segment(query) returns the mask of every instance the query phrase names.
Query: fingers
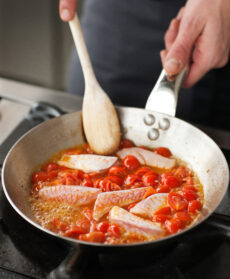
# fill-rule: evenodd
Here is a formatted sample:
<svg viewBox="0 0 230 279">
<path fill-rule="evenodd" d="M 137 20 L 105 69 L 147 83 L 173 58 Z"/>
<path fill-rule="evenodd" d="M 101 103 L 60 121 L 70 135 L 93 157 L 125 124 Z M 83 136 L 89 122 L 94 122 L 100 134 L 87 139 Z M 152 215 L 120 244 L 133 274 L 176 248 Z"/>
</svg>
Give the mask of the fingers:
<svg viewBox="0 0 230 279">
<path fill-rule="evenodd" d="M 178 34 L 179 27 L 180 23 L 180 20 L 179 20 L 175 18 L 175 19 L 172 20 L 166 33 L 165 34 L 165 35 L 164 39 L 166 48 L 168 51 L 174 42 Z"/>
<path fill-rule="evenodd" d="M 78 0 L 60 0 L 59 5 L 59 10 L 60 16 L 63 21 L 68 21 L 72 20 L 75 14 L 76 8 L 76 1 Z"/>
</svg>

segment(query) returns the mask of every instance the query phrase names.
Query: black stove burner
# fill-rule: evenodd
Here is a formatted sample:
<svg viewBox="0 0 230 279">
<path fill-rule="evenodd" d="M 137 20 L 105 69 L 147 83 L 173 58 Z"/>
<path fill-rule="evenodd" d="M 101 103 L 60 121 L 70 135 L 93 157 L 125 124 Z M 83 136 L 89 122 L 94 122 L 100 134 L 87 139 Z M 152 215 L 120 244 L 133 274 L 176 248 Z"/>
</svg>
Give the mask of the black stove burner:
<svg viewBox="0 0 230 279">
<path fill-rule="evenodd" d="M 222 279 L 228 279 L 230 272 L 230 250 L 229 231 L 227 227 L 229 223 L 224 217 L 218 228 L 214 215 L 207 221 L 190 231 L 184 234 L 180 237 L 165 250 L 152 250 L 144 252 L 137 251 L 131 254 L 104 254 L 93 251 L 71 249 L 67 244 L 40 231 L 23 220 L 12 208 L 9 204 L 4 195 L 0 183 L 0 279 L 6 279 L 47 278 L 51 279 L 82 278 L 87 279 L 91 278 L 110 279 L 144 278 L 149 279 L 191 279 L 195 278 Z M 230 216 L 230 189 L 216 212 Z M 223 151 L 230 165 L 230 150 L 223 150 Z M 41 110 L 37 110 L 39 116 Z M 74 258 L 78 260 L 73 262 Z"/>
</svg>

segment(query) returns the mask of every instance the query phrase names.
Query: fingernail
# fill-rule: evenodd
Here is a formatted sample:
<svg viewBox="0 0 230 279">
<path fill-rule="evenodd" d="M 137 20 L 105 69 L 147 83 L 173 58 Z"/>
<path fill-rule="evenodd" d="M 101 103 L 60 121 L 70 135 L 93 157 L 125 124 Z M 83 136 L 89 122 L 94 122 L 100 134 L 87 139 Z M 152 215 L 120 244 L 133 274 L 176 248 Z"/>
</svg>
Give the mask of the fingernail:
<svg viewBox="0 0 230 279">
<path fill-rule="evenodd" d="M 61 16 L 62 20 L 67 21 L 70 19 L 70 13 L 68 9 L 63 9 L 61 13 Z"/>
<path fill-rule="evenodd" d="M 179 72 L 181 63 L 177 60 L 173 58 L 169 59 L 169 60 L 165 62 L 165 68 L 166 72 L 168 72 L 170 74 L 177 74 Z"/>
</svg>

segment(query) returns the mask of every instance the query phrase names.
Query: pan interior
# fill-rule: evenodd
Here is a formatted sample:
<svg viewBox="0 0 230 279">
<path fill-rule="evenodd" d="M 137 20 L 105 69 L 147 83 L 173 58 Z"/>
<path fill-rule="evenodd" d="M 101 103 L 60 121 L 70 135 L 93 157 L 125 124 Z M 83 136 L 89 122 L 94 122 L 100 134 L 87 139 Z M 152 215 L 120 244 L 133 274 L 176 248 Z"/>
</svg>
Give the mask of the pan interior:
<svg viewBox="0 0 230 279">
<path fill-rule="evenodd" d="M 130 139 L 137 145 L 145 145 L 151 147 L 155 147 L 164 146 L 169 148 L 175 156 L 188 163 L 191 168 L 195 171 L 204 187 L 205 204 L 199 222 L 206 218 L 210 213 L 216 209 L 223 197 L 228 187 L 229 175 L 228 165 L 221 151 L 215 143 L 206 135 L 196 128 L 181 120 L 158 113 L 134 108 L 118 108 L 118 112 L 123 132 L 123 137 Z M 25 218 L 36 222 L 32 214 L 28 200 L 30 185 L 30 177 L 34 169 L 46 161 L 60 150 L 80 144 L 84 142 L 81 120 L 81 112 L 75 112 L 48 121 L 34 128 L 19 140 L 10 151 L 4 163 L 3 172 L 3 186 L 7 197 L 15 209 Z M 150 129 L 154 128 L 158 129 L 159 124 L 164 118 L 168 118 L 171 126 L 166 130 L 159 129 L 160 135 L 158 139 L 153 141 L 148 138 L 148 133 Z M 155 122 L 151 127 L 144 124 L 144 119 L 149 113 L 154 114 Z"/>
</svg>

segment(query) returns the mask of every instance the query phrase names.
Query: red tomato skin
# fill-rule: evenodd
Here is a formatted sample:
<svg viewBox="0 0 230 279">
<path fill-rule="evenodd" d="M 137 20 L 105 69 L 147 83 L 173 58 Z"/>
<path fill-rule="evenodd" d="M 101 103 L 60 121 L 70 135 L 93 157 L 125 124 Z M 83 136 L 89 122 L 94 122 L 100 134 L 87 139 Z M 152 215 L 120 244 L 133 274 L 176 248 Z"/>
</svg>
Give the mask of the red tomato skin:
<svg viewBox="0 0 230 279">
<path fill-rule="evenodd" d="M 92 180 L 88 178 L 85 178 L 81 184 L 81 185 L 89 187 L 93 187 L 94 185 Z"/>
<path fill-rule="evenodd" d="M 155 222 L 159 223 L 163 223 L 170 218 L 168 215 L 160 214 L 158 215 L 156 215 L 152 216 L 152 221 Z"/>
<path fill-rule="evenodd" d="M 125 168 L 129 170 L 133 170 L 137 169 L 140 165 L 140 164 L 139 160 L 134 156 L 132 155 L 128 155 L 122 160 L 122 164 Z"/>
<path fill-rule="evenodd" d="M 83 228 L 79 226 L 74 226 L 72 227 L 71 227 L 66 231 L 63 233 L 63 236 L 74 238 L 77 238 L 80 234 L 84 234 L 88 232 Z"/>
<path fill-rule="evenodd" d="M 151 168 L 146 166 L 141 166 L 143 167 L 138 168 L 135 173 L 137 175 L 138 175 L 142 176 L 148 172 L 151 172 L 153 170 Z"/>
<path fill-rule="evenodd" d="M 109 227 L 108 232 L 110 235 L 115 237 L 118 238 L 120 237 L 120 229 L 118 225 L 116 224 L 111 224 Z"/>
<path fill-rule="evenodd" d="M 124 185 L 123 184 L 123 179 L 121 177 L 113 175 L 114 176 L 107 176 L 106 179 L 120 186 Z"/>
<path fill-rule="evenodd" d="M 182 190 L 182 196 L 188 201 L 196 200 L 198 197 L 198 195 L 196 194 L 197 193 L 191 190 L 184 190 L 186 189 Z"/>
<path fill-rule="evenodd" d="M 168 157 L 167 158 L 171 156 L 172 155 L 170 150 L 168 148 L 164 147 L 159 147 L 154 150 L 157 154 L 158 154 L 164 157 Z"/>
<path fill-rule="evenodd" d="M 116 176 L 123 177 L 127 175 L 127 173 L 125 169 L 125 168 L 118 166 L 114 166 L 110 168 L 108 174 L 110 176 Z"/>
<path fill-rule="evenodd" d="M 132 147 L 136 146 L 134 144 L 131 140 L 126 139 L 122 139 L 120 143 L 119 148 L 120 149 Z"/>
<path fill-rule="evenodd" d="M 164 207 L 163 207 L 158 210 L 153 214 L 155 215 L 159 215 L 163 214 L 166 215 L 170 215 L 172 212 L 171 208 L 168 206 Z"/>
<path fill-rule="evenodd" d="M 48 172 L 52 171 L 57 170 L 59 169 L 59 165 L 55 163 L 50 163 L 46 164 L 43 168 L 43 170 Z"/>
<path fill-rule="evenodd" d="M 192 219 L 188 213 L 184 211 L 178 211 L 180 212 L 176 212 L 173 216 L 173 218 L 175 218 L 187 223 L 191 222 L 192 220 Z"/>
<path fill-rule="evenodd" d="M 167 186 L 169 186 L 171 188 L 176 188 L 180 186 L 181 184 L 181 180 L 180 180 L 176 177 L 169 173 L 163 173 L 161 176 L 161 184 Z"/>
<path fill-rule="evenodd" d="M 184 187 L 183 185 L 182 191 L 187 190 L 192 190 L 190 191 L 198 192 L 198 190 L 193 186 L 185 185 Z"/>
<path fill-rule="evenodd" d="M 107 232 L 109 227 L 109 223 L 107 221 L 103 221 L 97 224 L 97 230 L 101 232 L 106 233 Z"/>
<path fill-rule="evenodd" d="M 34 172 L 31 177 L 32 183 L 35 184 L 41 181 L 42 182 L 46 181 L 48 178 L 47 172 L 43 171 L 37 171 L 39 172 Z"/>
<path fill-rule="evenodd" d="M 176 218 L 171 218 L 173 219 L 167 220 L 165 222 L 165 227 L 169 234 L 173 234 L 179 231 L 179 230 L 184 228 L 184 222 Z"/>
<path fill-rule="evenodd" d="M 188 212 L 195 213 L 196 211 L 200 211 L 202 208 L 203 207 L 201 202 L 197 200 L 193 200 L 189 202 L 188 207 Z"/>
<path fill-rule="evenodd" d="M 156 192 L 159 193 L 169 193 L 170 191 L 170 187 L 165 185 L 160 185 L 156 188 Z"/>
<path fill-rule="evenodd" d="M 126 186 L 131 186 L 135 184 L 137 181 L 137 183 L 142 181 L 141 176 L 133 174 L 130 174 L 125 178 L 124 183 Z"/>
<path fill-rule="evenodd" d="M 191 171 L 184 166 L 179 166 L 174 172 L 174 174 L 177 178 L 182 179 L 184 179 L 190 177 L 192 175 Z"/>
<path fill-rule="evenodd" d="M 169 192 L 168 199 L 168 203 L 174 210 L 178 211 L 183 210 L 187 208 L 188 204 L 187 200 L 183 198 L 183 196 L 177 193 L 173 192 L 171 192 L 170 194 Z"/>
<path fill-rule="evenodd" d="M 102 232 L 93 232 L 85 234 L 80 234 L 78 238 L 79 240 L 84 241 L 92 242 L 103 243 L 106 239 L 106 237 L 104 233 Z"/>
<path fill-rule="evenodd" d="M 142 179 L 144 186 L 154 186 L 158 185 L 159 181 L 158 178 L 159 178 L 158 174 L 152 171 L 150 172 L 145 173 L 142 177 Z"/>
</svg>

